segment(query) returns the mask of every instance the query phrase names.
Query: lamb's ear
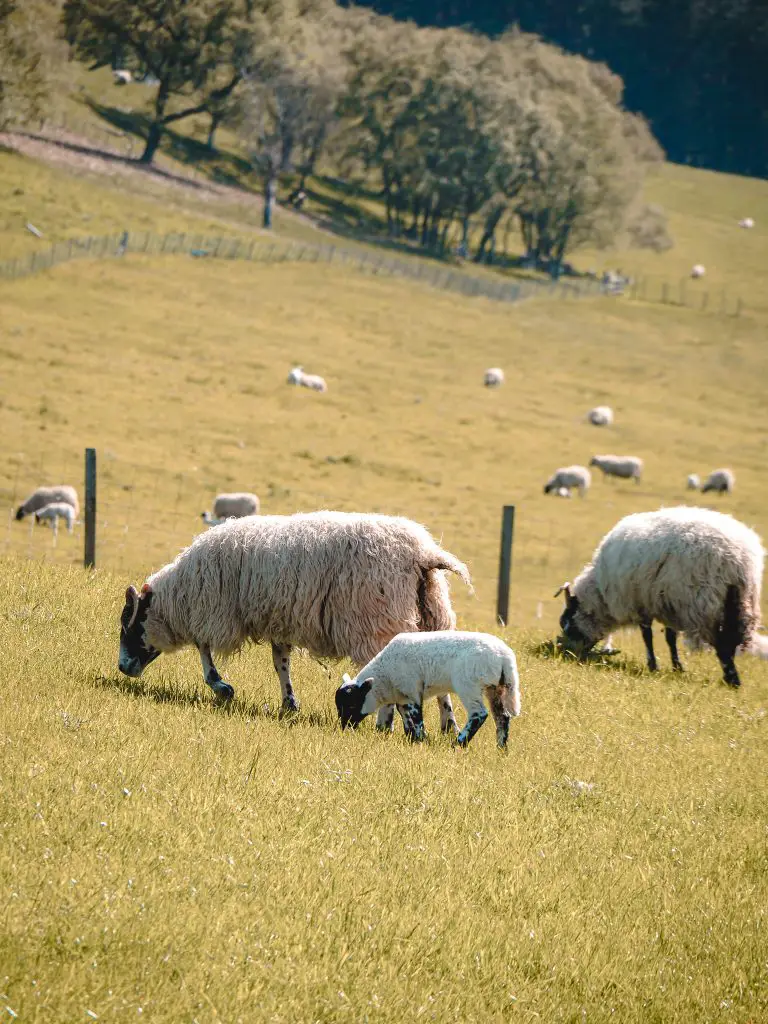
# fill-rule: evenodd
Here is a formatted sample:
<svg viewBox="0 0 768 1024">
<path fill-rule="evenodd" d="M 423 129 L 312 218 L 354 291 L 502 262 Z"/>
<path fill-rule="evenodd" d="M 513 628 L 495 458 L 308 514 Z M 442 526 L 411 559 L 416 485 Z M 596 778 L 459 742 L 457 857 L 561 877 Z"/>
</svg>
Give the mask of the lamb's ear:
<svg viewBox="0 0 768 1024">
<path fill-rule="evenodd" d="M 570 593 L 570 582 L 567 581 L 555 592 L 554 597 L 558 597 L 561 592 L 565 594 L 566 607 L 570 609 L 576 606 L 578 599 Z"/>
<path fill-rule="evenodd" d="M 349 674 L 345 672 L 342 677 L 342 681 L 345 686 L 348 686 L 352 684 L 352 680 L 349 675 Z"/>
</svg>

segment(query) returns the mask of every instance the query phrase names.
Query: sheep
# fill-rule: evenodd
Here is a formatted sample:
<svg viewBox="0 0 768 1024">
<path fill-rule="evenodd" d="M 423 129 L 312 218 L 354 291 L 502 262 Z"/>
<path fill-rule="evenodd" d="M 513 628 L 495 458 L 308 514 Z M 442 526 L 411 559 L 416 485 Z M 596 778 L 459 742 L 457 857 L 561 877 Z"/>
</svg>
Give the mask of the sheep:
<svg viewBox="0 0 768 1024">
<path fill-rule="evenodd" d="M 711 473 L 701 488 L 702 493 L 713 491 L 717 493 L 732 493 L 735 483 L 735 474 L 729 469 L 723 468 L 715 470 Z"/>
<path fill-rule="evenodd" d="M 733 661 L 737 647 L 751 647 L 760 621 L 760 597 L 764 556 L 761 540 L 749 527 L 727 515 L 704 508 L 676 507 L 626 516 L 600 541 L 591 561 L 573 582 L 564 584 L 566 606 L 560 618 L 561 646 L 583 659 L 596 642 L 618 626 L 639 624 L 646 649 L 648 670 L 656 671 L 651 624 L 654 618 L 663 623 L 674 670 L 683 671 L 677 652 L 677 633 L 684 630 L 694 643 L 712 644 L 723 669 L 725 683 L 737 688 L 741 683 Z"/>
<path fill-rule="evenodd" d="M 505 378 L 504 371 L 499 368 L 490 368 L 485 371 L 484 378 L 484 386 L 494 388 L 501 386 L 504 382 Z"/>
<path fill-rule="evenodd" d="M 698 490 L 701 485 L 700 477 L 694 473 L 690 473 L 687 478 L 687 490 Z"/>
<path fill-rule="evenodd" d="M 706 273 L 706 269 L 704 265 L 700 264 L 695 264 L 691 269 L 690 276 L 694 279 L 698 279 L 704 277 Z"/>
<path fill-rule="evenodd" d="M 212 514 L 206 511 L 201 513 L 201 517 L 207 525 L 219 525 L 228 518 L 239 518 L 260 513 L 260 501 L 257 495 L 249 492 L 236 492 L 234 493 L 221 493 L 215 498 Z"/>
<path fill-rule="evenodd" d="M 587 468 L 579 465 L 574 465 L 566 467 L 560 467 L 547 482 L 544 487 L 544 494 L 553 492 L 559 496 L 563 496 L 561 492 L 567 489 L 570 495 L 570 488 L 578 488 L 580 497 L 584 497 L 591 484 L 591 474 Z"/>
<path fill-rule="evenodd" d="M 290 677 L 291 647 L 302 646 L 318 657 L 348 657 L 359 665 L 367 663 L 399 632 L 454 629 L 455 623 L 445 572 L 455 572 L 471 587 L 467 566 L 437 544 L 425 527 L 405 518 L 371 514 L 319 511 L 288 516 L 270 515 L 234 519 L 200 535 L 170 563 L 149 577 L 140 594 L 129 585 L 121 618 L 119 669 L 133 678 L 161 654 L 191 644 L 199 649 L 205 681 L 219 700 L 230 700 L 235 692 L 220 676 L 212 660 L 212 651 L 226 656 L 239 650 L 247 640 L 271 642 L 273 663 L 281 685 L 283 714 L 299 708 Z M 440 700 L 443 731 L 457 731 L 449 696 Z M 379 727 L 391 728 L 394 709 L 381 709 Z"/>
<path fill-rule="evenodd" d="M 590 410 L 587 414 L 587 419 L 592 425 L 600 426 L 611 425 L 614 420 L 613 410 L 607 406 L 599 406 Z"/>
<path fill-rule="evenodd" d="M 49 487 L 38 487 L 18 508 L 15 515 L 17 521 L 22 520 L 25 516 L 42 509 L 52 503 L 64 503 L 70 505 L 74 510 L 74 516 L 77 517 L 79 513 L 79 505 L 77 493 L 74 487 L 67 485 L 58 485 Z"/>
<path fill-rule="evenodd" d="M 322 377 L 304 372 L 301 366 L 297 366 L 292 369 L 289 374 L 287 379 L 287 383 L 308 388 L 315 391 L 324 392 L 328 391 L 326 381 Z"/>
<path fill-rule="evenodd" d="M 744 229 L 752 229 L 755 223 L 753 218 L 747 217 L 740 220 L 738 226 Z"/>
<path fill-rule="evenodd" d="M 514 652 L 498 637 L 486 633 L 450 630 L 427 633 L 402 633 L 391 640 L 381 652 L 360 670 L 353 681 L 346 673 L 343 684 L 336 692 L 336 704 L 342 728 L 358 725 L 365 717 L 384 705 L 395 704 L 403 720 L 406 736 L 415 741 L 424 740 L 423 699 L 452 692 L 458 695 L 467 712 L 467 723 L 456 739 L 458 745 L 466 747 L 489 715 L 482 698 L 487 697 L 496 725 L 498 746 L 503 749 L 507 745 L 510 717 L 520 715 L 521 704 L 519 676 Z"/>
<path fill-rule="evenodd" d="M 115 85 L 120 86 L 132 83 L 133 77 L 131 71 L 126 69 L 115 69 L 113 72 L 113 80 Z"/>
<path fill-rule="evenodd" d="M 65 502 L 54 502 L 46 505 L 34 513 L 36 523 L 39 524 L 46 522 L 50 522 L 55 532 L 57 532 L 59 518 L 64 519 L 67 525 L 67 529 L 70 534 L 73 532 L 73 525 L 75 521 L 75 509 L 69 504 Z"/>
<path fill-rule="evenodd" d="M 640 457 L 628 456 L 607 455 L 594 455 L 590 461 L 590 466 L 596 466 L 602 471 L 604 476 L 612 476 L 627 479 L 634 479 L 636 483 L 640 483 L 643 467 L 643 461 Z"/>
</svg>

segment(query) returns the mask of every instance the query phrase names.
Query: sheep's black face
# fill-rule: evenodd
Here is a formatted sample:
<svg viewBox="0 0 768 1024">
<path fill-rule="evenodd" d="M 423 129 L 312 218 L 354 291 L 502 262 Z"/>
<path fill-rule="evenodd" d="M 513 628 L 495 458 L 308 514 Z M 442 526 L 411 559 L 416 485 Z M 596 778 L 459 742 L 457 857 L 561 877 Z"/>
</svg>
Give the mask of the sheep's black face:
<svg viewBox="0 0 768 1024">
<path fill-rule="evenodd" d="M 343 684 L 336 692 L 335 699 L 338 713 L 342 728 L 357 727 L 367 715 L 363 712 L 363 706 L 372 686 L 372 680 L 368 679 L 358 686 L 352 683 Z"/>
<path fill-rule="evenodd" d="M 121 616 L 120 652 L 118 666 L 121 672 L 130 677 L 139 677 L 146 666 L 158 657 L 161 652 L 154 648 L 146 639 L 146 621 L 153 595 L 150 590 L 143 590 L 140 596 L 132 585 L 126 592 L 126 603 Z"/>
<path fill-rule="evenodd" d="M 597 639 L 591 639 L 576 620 L 579 613 L 578 598 L 571 597 L 559 620 L 561 634 L 560 641 L 563 647 L 574 654 L 580 659 L 585 658 L 590 649 L 595 645 Z"/>
</svg>

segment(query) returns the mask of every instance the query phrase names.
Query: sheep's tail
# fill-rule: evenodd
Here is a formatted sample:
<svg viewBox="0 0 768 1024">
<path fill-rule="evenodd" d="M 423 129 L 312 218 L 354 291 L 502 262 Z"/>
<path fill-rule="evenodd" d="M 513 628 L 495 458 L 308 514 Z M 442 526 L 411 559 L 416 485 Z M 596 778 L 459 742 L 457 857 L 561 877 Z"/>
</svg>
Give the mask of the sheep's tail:
<svg viewBox="0 0 768 1024">
<path fill-rule="evenodd" d="M 513 652 L 504 653 L 499 685 L 502 689 L 502 702 L 505 710 L 515 717 L 520 716 L 521 708 L 520 681 L 515 656 Z"/>
<path fill-rule="evenodd" d="M 757 633 L 757 628 L 759 624 L 759 607 L 756 596 L 750 593 L 742 587 L 732 584 L 727 588 L 723 611 L 722 632 L 725 638 L 735 640 L 737 647 L 752 653 L 761 639 Z"/>
</svg>

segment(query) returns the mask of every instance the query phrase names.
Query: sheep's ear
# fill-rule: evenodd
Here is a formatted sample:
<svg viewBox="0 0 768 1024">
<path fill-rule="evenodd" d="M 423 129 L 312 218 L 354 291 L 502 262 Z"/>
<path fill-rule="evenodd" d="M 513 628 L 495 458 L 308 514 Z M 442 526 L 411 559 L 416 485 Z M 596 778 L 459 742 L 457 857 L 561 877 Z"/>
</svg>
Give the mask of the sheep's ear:
<svg viewBox="0 0 768 1024">
<path fill-rule="evenodd" d="M 566 607 L 571 608 L 576 604 L 577 600 L 571 593 L 570 588 L 570 582 L 567 581 L 555 592 L 554 597 L 558 597 L 561 592 L 565 594 Z"/>
<path fill-rule="evenodd" d="M 136 588 L 131 584 L 126 591 L 126 604 L 132 606 L 132 610 L 130 618 L 126 626 L 126 630 L 130 629 L 134 622 L 137 616 L 139 608 L 139 596 Z"/>
</svg>

